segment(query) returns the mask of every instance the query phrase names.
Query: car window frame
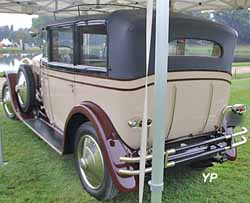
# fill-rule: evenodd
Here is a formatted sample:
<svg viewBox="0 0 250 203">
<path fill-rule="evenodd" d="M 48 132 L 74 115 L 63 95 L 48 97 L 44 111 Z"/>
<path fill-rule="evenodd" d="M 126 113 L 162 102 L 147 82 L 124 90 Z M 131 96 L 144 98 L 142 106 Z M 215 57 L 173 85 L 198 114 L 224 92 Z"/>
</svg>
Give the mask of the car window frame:
<svg viewBox="0 0 250 203">
<path fill-rule="evenodd" d="M 53 66 L 62 67 L 62 69 L 66 68 L 74 69 L 75 61 L 75 53 L 76 55 L 75 48 L 75 37 L 74 28 L 74 24 L 70 23 L 67 24 L 66 24 L 51 26 L 48 30 L 48 64 Z M 71 28 L 72 34 L 73 44 L 72 42 L 73 50 L 73 54 L 72 63 L 67 63 L 56 61 L 53 60 L 53 55 L 52 57 L 53 51 L 53 31 L 60 30 L 60 29 L 64 29 L 66 28 Z M 60 72 L 60 68 L 58 68 L 59 70 Z"/>
<path fill-rule="evenodd" d="M 198 38 L 194 37 L 193 38 L 189 37 L 187 38 L 177 38 L 170 41 L 169 44 L 176 41 L 181 40 L 193 40 L 202 41 L 206 42 L 213 43 L 213 47 L 214 49 L 214 45 L 218 46 L 220 50 L 220 55 L 216 56 L 212 56 L 211 54 L 211 56 L 201 55 L 185 55 L 185 52 L 184 55 L 168 55 L 171 57 L 195 57 L 208 58 L 212 58 L 217 59 L 222 58 L 224 54 L 224 50 L 222 45 L 219 43 L 213 40 L 206 39 L 202 38 Z"/>
<path fill-rule="evenodd" d="M 80 72 L 93 73 L 97 73 L 108 74 L 109 68 L 109 39 L 108 32 L 106 32 L 106 42 L 107 46 L 106 63 L 106 67 L 96 66 L 92 66 L 81 64 L 81 55 L 82 49 L 81 51 L 82 35 L 83 33 L 81 29 L 83 26 L 100 25 L 105 26 L 107 30 L 107 24 L 106 20 L 84 20 L 77 23 L 76 24 L 76 32 L 77 40 L 75 41 L 81 42 L 76 44 L 76 51 L 78 54 L 77 53 L 76 63 L 75 65 L 76 71 Z"/>
</svg>

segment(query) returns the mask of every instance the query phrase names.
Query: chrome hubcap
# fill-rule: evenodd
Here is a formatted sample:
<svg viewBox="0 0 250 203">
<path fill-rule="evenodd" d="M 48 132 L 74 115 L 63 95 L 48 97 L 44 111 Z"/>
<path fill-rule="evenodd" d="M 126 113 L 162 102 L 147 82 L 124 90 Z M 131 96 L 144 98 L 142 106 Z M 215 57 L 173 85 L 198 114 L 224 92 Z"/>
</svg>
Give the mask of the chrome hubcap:
<svg viewBox="0 0 250 203">
<path fill-rule="evenodd" d="M 7 85 L 4 90 L 3 101 L 3 105 L 6 112 L 10 117 L 14 116 L 14 112 L 12 106 L 10 94 L 9 88 Z"/>
<path fill-rule="evenodd" d="M 78 160 L 81 174 L 85 182 L 90 188 L 94 189 L 98 189 L 101 185 L 104 179 L 104 163 L 101 151 L 97 142 L 89 135 L 83 135 L 80 139 L 79 143 L 78 144 Z"/>
<path fill-rule="evenodd" d="M 22 106 L 23 105 L 27 102 L 27 85 L 25 77 L 23 72 L 20 72 L 18 79 L 18 81 L 16 86 L 16 90 L 18 98 L 18 100 Z"/>
</svg>

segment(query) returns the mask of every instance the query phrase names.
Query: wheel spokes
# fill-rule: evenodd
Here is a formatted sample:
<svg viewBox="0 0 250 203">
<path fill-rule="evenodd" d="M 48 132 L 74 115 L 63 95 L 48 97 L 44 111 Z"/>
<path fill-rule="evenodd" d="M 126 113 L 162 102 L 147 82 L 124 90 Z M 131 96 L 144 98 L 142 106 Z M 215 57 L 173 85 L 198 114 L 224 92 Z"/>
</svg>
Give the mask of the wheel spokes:
<svg viewBox="0 0 250 203">
<path fill-rule="evenodd" d="M 104 177 L 104 163 L 101 151 L 98 144 L 92 137 L 88 135 L 84 135 L 81 139 L 79 143 L 78 156 L 78 160 L 80 168 L 81 174 L 84 180 L 88 185 L 90 187 L 94 189 L 100 187 L 103 181 Z"/>
</svg>

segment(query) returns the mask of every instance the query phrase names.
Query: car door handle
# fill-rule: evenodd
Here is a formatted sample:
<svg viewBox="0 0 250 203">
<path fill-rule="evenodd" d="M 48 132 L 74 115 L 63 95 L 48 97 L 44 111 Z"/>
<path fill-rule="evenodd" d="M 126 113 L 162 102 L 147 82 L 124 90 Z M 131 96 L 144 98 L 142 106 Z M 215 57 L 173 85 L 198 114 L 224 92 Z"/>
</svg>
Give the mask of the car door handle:
<svg viewBox="0 0 250 203">
<path fill-rule="evenodd" d="M 72 94 L 74 91 L 74 84 L 68 84 L 69 87 L 71 87 Z"/>
<path fill-rule="evenodd" d="M 73 88 L 74 86 L 74 84 L 69 84 L 67 85 Z"/>
</svg>

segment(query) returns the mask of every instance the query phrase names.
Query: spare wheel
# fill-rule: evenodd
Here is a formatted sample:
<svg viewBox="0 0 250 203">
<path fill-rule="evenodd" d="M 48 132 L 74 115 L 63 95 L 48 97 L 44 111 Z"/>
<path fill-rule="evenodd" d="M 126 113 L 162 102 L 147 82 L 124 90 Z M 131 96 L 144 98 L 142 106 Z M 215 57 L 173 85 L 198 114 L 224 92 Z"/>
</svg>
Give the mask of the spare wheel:
<svg viewBox="0 0 250 203">
<path fill-rule="evenodd" d="M 20 108 L 22 112 L 27 113 L 32 111 L 35 105 L 35 85 L 34 78 L 33 76 L 31 67 L 28 65 L 21 65 L 18 72 L 17 78 L 17 82 L 16 89 L 17 97 Z"/>
</svg>

